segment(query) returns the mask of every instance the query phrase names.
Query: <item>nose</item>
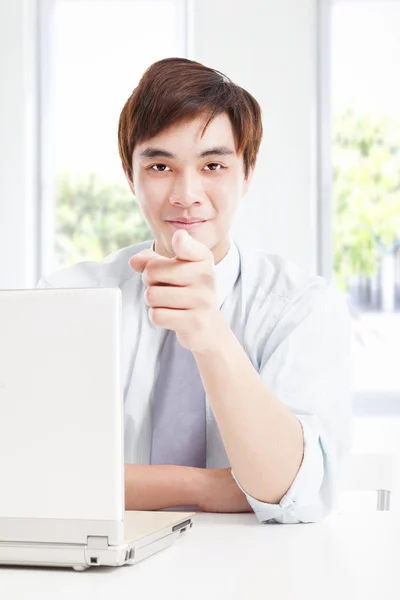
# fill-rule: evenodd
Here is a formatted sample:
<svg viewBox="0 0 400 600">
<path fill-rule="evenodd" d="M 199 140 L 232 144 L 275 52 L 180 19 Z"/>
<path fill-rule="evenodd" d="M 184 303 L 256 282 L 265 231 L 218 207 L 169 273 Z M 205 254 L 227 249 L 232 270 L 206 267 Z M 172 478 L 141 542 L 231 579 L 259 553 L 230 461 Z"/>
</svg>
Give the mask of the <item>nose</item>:
<svg viewBox="0 0 400 600">
<path fill-rule="evenodd" d="M 175 180 L 175 184 L 172 192 L 170 196 L 170 204 L 183 207 L 189 207 L 194 204 L 202 204 L 202 193 L 200 185 L 194 173 L 184 173 Z"/>
</svg>

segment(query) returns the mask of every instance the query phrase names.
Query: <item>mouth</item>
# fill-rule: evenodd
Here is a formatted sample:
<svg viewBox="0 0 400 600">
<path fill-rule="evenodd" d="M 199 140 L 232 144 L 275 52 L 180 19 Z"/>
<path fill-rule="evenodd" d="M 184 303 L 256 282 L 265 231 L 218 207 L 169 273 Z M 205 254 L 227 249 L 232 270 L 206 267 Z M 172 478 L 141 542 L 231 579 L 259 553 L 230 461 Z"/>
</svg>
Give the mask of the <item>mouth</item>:
<svg viewBox="0 0 400 600">
<path fill-rule="evenodd" d="M 178 221 L 168 221 L 169 224 L 175 229 L 184 229 L 188 231 L 199 228 L 200 227 L 206 223 L 207 223 L 207 220 L 201 221 L 197 220 L 191 221 L 182 221 L 176 220 Z"/>
</svg>

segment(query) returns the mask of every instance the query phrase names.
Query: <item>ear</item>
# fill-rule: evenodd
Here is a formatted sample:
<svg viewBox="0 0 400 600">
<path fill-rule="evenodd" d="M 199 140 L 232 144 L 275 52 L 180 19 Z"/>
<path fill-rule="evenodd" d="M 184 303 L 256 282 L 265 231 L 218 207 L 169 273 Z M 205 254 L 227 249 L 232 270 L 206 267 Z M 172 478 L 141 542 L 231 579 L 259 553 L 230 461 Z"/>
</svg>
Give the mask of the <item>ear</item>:
<svg viewBox="0 0 400 600">
<path fill-rule="evenodd" d="M 122 167 L 126 178 L 129 186 L 131 190 L 133 195 L 135 196 L 135 191 L 134 187 L 133 180 L 131 180 L 127 171 L 123 163 L 122 162 Z"/>
<path fill-rule="evenodd" d="M 248 173 L 244 180 L 243 192 L 242 196 L 246 195 L 254 172 L 254 168 L 250 169 L 249 169 Z"/>
</svg>

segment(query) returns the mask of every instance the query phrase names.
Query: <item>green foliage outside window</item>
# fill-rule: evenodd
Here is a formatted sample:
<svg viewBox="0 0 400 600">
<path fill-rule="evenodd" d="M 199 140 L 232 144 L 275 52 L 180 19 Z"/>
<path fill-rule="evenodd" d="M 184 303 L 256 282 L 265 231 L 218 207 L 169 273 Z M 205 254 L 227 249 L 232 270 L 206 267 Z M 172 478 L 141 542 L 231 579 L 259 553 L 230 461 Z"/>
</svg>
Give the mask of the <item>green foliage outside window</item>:
<svg viewBox="0 0 400 600">
<path fill-rule="evenodd" d="M 396 241 L 400 239 L 400 124 L 392 121 L 389 118 L 358 114 L 351 106 L 342 114 L 335 117 L 333 125 L 334 225 L 334 269 L 337 284 L 342 288 L 346 288 L 350 277 L 356 275 L 371 277 L 377 272 L 381 256 L 394 250 Z"/>
<path fill-rule="evenodd" d="M 74 176 L 69 173 L 63 173 L 59 175 L 57 184 L 56 223 L 56 258 L 58 267 L 66 266 L 84 260 L 91 260 L 98 261 L 103 259 L 109 254 L 121 248 L 146 240 L 154 238 L 143 217 L 138 204 L 127 185 L 105 182 L 98 174 L 93 173 L 85 177 L 81 176 Z"/>
</svg>

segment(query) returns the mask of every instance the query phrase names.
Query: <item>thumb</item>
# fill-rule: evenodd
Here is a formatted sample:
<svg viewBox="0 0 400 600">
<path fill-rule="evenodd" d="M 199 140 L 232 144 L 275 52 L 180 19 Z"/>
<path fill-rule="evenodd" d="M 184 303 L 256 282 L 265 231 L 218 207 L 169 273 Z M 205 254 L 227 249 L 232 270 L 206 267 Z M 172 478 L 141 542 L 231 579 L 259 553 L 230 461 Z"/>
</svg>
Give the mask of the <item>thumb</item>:
<svg viewBox="0 0 400 600">
<path fill-rule="evenodd" d="M 177 258 L 181 260 L 192 261 L 200 261 L 211 257 L 212 253 L 207 246 L 190 236 L 186 230 L 179 230 L 174 233 L 172 240 L 172 247 Z"/>
</svg>

